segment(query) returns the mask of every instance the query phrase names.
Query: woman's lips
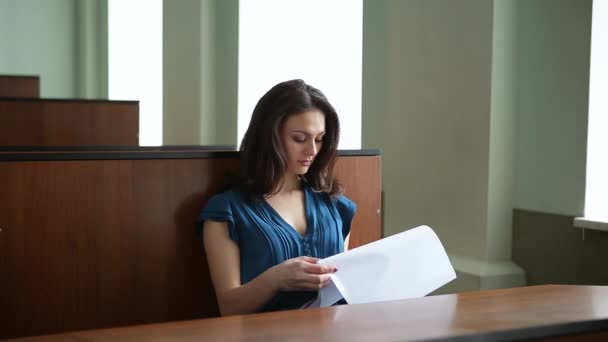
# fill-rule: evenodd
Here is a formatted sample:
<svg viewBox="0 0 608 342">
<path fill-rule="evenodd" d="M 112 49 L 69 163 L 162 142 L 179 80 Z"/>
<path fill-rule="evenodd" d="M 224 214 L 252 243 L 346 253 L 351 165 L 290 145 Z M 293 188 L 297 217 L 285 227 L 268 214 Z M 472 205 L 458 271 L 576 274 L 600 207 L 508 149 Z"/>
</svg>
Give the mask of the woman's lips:
<svg viewBox="0 0 608 342">
<path fill-rule="evenodd" d="M 311 166 L 309 165 L 313 162 L 310 160 L 298 160 L 298 164 L 299 163 L 304 166 Z"/>
</svg>

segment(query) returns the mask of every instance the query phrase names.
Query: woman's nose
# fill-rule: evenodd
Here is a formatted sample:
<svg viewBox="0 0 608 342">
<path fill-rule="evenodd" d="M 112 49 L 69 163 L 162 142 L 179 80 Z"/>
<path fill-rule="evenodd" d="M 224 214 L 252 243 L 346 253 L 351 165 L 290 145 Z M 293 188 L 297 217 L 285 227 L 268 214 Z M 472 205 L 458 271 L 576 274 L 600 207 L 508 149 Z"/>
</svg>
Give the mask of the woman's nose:
<svg viewBox="0 0 608 342">
<path fill-rule="evenodd" d="M 317 152 L 317 147 L 313 139 L 313 142 L 307 145 L 307 148 L 305 152 L 307 156 L 315 156 Z"/>
</svg>

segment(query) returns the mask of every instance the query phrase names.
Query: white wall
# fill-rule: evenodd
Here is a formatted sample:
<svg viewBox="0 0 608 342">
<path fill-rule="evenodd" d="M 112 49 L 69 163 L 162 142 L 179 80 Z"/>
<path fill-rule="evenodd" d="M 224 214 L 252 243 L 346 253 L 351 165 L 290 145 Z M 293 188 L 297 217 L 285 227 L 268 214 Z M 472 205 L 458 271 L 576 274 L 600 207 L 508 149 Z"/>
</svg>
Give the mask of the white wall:
<svg viewBox="0 0 608 342">
<path fill-rule="evenodd" d="M 364 146 L 383 148 L 384 235 L 389 235 L 423 224 L 434 227 L 460 277 L 443 292 L 518 286 L 525 285 L 524 270 L 511 262 L 511 216 L 513 205 L 515 174 L 515 135 L 517 74 L 516 47 L 517 7 L 514 0 L 472 0 L 448 1 L 434 0 L 386 1 L 368 0 L 366 4 L 365 28 L 374 27 L 364 35 L 364 71 Z"/>
<path fill-rule="evenodd" d="M 28 0 L 1 0 L 0 5 L 0 73 L 7 74 L 39 75 L 41 84 L 40 96 L 47 97 L 69 98 L 77 96 L 77 88 L 75 11 L 74 0 L 50 0 L 46 1 Z"/>
<path fill-rule="evenodd" d="M 202 119 L 203 114 L 201 104 L 204 100 L 206 106 L 212 107 L 213 95 L 213 89 L 205 86 L 206 79 L 202 78 L 202 68 L 211 63 L 208 58 L 210 54 L 204 54 L 202 46 L 208 46 L 209 42 L 204 34 L 209 31 L 202 31 L 202 9 L 208 9 L 214 2 L 195 0 L 186 1 L 163 1 L 163 8 L 163 145 L 172 145 L 208 144 L 209 140 L 213 141 L 213 130 L 201 131 Z M 214 127 L 212 122 L 207 127 Z"/>
<path fill-rule="evenodd" d="M 368 79 L 379 83 L 365 85 L 365 89 L 380 89 L 364 93 L 364 140 L 368 147 L 379 147 L 383 149 L 384 229 L 387 236 L 421 224 L 434 226 L 449 252 L 480 258 L 485 256 L 484 240 L 487 209 L 489 133 L 492 55 L 492 3 L 484 0 L 471 0 L 452 2 L 433 0 L 412 1 L 366 1 L 366 11 L 372 11 L 366 17 L 368 27 L 378 23 L 382 28 L 374 29 L 382 43 L 374 42 L 375 37 L 366 34 L 367 43 L 386 50 L 364 51 L 367 69 L 369 62 L 382 76 L 366 74 Z"/>
<path fill-rule="evenodd" d="M 517 2 L 512 0 L 494 1 L 493 22 L 492 88 L 491 101 L 490 134 L 488 198 L 488 217 L 486 237 L 486 255 L 491 261 L 507 260 L 511 259 L 512 221 L 515 187 L 515 122 L 517 114 L 517 69 L 518 65 L 517 56 Z"/>
<path fill-rule="evenodd" d="M 518 39 L 519 79 L 516 160 L 516 180 L 515 207 L 540 212 L 579 216 L 583 214 L 585 191 L 586 142 L 587 125 L 591 15 L 591 0 L 519 0 L 519 28 Z"/>
<path fill-rule="evenodd" d="M 163 144 L 170 145 L 184 144 L 188 145 L 235 144 L 237 132 L 237 87 L 238 63 L 237 59 L 238 47 L 238 0 L 181 0 L 179 1 L 164 1 L 163 34 L 163 104 L 164 108 L 163 125 Z"/>
</svg>

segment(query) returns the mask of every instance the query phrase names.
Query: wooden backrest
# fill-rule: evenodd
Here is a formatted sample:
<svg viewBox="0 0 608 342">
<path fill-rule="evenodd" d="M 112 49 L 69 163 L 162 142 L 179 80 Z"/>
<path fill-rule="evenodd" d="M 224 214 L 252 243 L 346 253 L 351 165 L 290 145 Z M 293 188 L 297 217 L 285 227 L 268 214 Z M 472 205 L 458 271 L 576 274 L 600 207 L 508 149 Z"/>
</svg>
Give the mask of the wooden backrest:
<svg viewBox="0 0 608 342">
<path fill-rule="evenodd" d="M 217 316 L 218 312 L 201 241 L 195 234 L 193 221 L 209 197 L 220 189 L 227 174 L 237 172 L 239 165 L 238 152 L 162 151 L 129 153 L 123 152 L 62 152 L 20 153 L 0 152 L 0 282 L 0 338 L 44 334 L 66 331 Z M 346 195 L 358 204 L 358 211 L 352 224 L 351 245 L 356 246 L 380 239 L 380 156 L 357 152 L 342 154 L 337 161 L 336 174 L 346 188 Z"/>
<path fill-rule="evenodd" d="M 0 97 L 12 97 L 35 98 L 39 97 L 40 82 L 38 76 L 3 75 L 0 75 Z"/>
<path fill-rule="evenodd" d="M 74 100 L 56 99 L 42 99 L 0 98 L 0 146 L 17 146 L 21 145 L 34 146 L 118 145 L 138 146 L 139 142 L 138 136 L 139 124 L 139 105 L 137 101 Z"/>
</svg>

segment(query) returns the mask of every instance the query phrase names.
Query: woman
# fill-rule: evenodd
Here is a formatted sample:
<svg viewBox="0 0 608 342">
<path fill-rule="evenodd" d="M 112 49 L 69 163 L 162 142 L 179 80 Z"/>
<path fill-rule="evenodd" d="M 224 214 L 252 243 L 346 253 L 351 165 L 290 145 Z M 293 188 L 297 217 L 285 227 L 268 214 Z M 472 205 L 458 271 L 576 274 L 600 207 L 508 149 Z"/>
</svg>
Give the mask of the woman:
<svg viewBox="0 0 608 342">
<path fill-rule="evenodd" d="M 332 174 L 339 137 L 339 122 L 336 111 L 319 90 L 297 79 L 277 84 L 261 98 L 255 108 L 247 131 L 241 145 L 241 179 L 234 189 L 211 197 L 197 221 L 203 222 L 203 241 L 221 315 L 226 315 L 292 309 L 298 308 L 316 297 L 316 290 L 329 284 L 331 274 L 337 271 L 335 267 L 317 264 L 318 260 L 342 252 L 347 244 L 351 221 L 356 209 L 355 204 L 341 194 L 341 189 Z"/>
</svg>

